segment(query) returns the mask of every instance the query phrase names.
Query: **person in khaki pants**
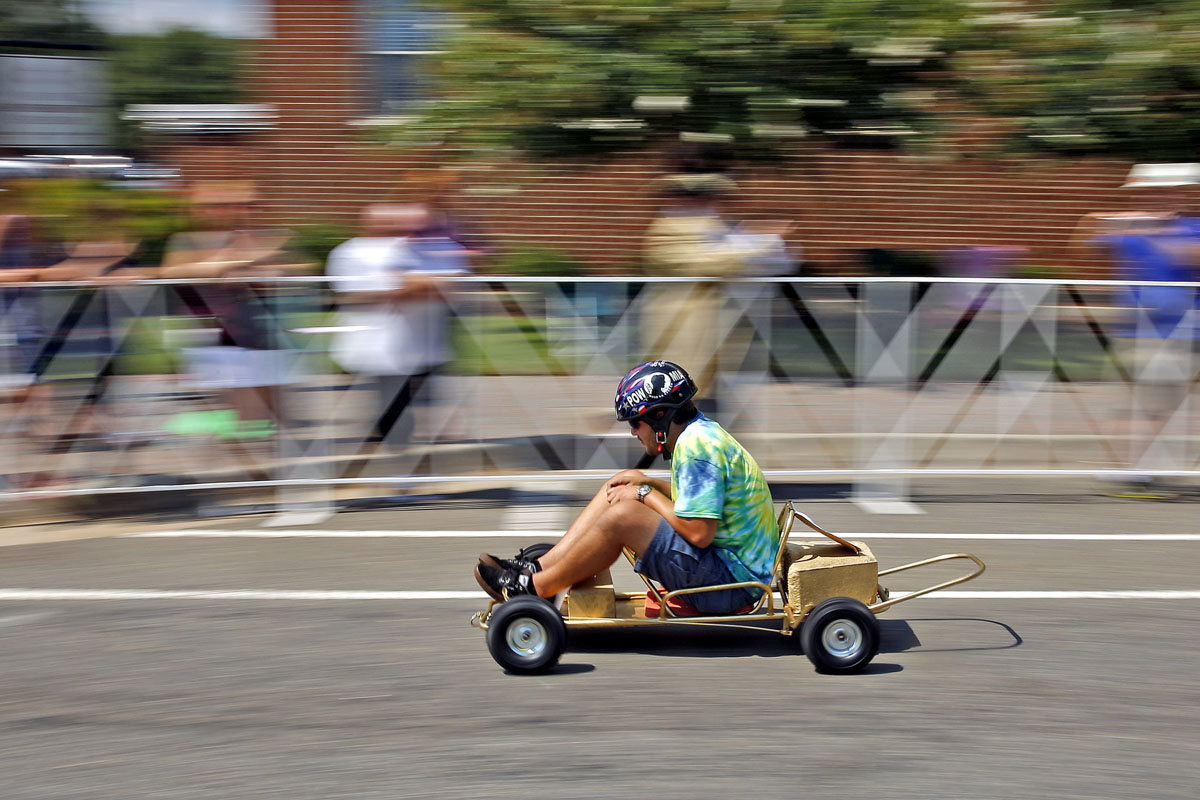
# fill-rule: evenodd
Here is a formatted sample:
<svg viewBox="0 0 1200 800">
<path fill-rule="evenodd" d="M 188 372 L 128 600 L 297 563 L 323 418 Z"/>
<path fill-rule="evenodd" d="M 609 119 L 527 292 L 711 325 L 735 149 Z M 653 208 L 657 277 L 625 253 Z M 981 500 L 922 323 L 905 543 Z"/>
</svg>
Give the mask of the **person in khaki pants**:
<svg viewBox="0 0 1200 800">
<path fill-rule="evenodd" d="M 699 408 L 709 411 L 715 410 L 716 389 L 715 382 L 729 325 L 724 313 L 726 299 L 722 279 L 743 275 L 748 260 L 778 244 L 787 223 L 744 223 L 739 234 L 718 215 L 717 202 L 737 188 L 731 180 L 718 173 L 682 173 L 669 175 L 660 180 L 660 193 L 667 203 L 645 233 L 644 246 L 646 275 L 697 279 L 688 283 L 661 283 L 648 285 L 641 323 L 643 349 L 673 362 L 690 364 L 700 391 Z"/>
</svg>

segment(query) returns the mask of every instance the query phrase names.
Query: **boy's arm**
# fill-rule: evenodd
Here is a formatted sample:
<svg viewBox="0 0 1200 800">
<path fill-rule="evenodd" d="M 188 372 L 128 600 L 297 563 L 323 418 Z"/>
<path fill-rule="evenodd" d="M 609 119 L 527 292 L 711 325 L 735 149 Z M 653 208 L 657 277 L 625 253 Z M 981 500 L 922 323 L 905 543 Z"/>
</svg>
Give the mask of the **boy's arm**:
<svg viewBox="0 0 1200 800">
<path fill-rule="evenodd" d="M 681 517 L 675 513 L 674 506 L 669 494 L 670 486 L 663 481 L 648 478 L 640 483 L 625 483 L 610 487 L 607 496 L 610 504 L 625 499 L 637 502 L 637 491 L 643 483 L 654 488 L 640 501 L 657 513 L 683 538 L 693 545 L 702 548 L 711 544 L 716 535 L 718 519 Z"/>
<path fill-rule="evenodd" d="M 706 518 L 693 518 L 681 517 L 675 514 L 673 504 L 669 497 L 657 491 L 652 491 L 645 498 L 644 503 L 661 515 L 679 535 L 695 547 L 701 548 L 708 547 L 715 538 L 718 520 Z"/>
</svg>

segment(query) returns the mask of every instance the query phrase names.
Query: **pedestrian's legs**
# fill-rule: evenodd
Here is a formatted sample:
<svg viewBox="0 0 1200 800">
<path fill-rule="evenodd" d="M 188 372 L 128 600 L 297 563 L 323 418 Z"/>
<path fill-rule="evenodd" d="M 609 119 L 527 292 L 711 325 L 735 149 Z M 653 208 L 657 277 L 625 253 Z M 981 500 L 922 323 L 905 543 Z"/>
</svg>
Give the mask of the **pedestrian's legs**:
<svg viewBox="0 0 1200 800">
<path fill-rule="evenodd" d="M 375 424 L 373 433 L 377 440 L 392 445 L 405 445 L 409 443 L 416 423 L 411 414 L 404 416 L 430 375 L 428 372 L 410 376 L 382 376 L 377 379 L 382 410 Z"/>
</svg>

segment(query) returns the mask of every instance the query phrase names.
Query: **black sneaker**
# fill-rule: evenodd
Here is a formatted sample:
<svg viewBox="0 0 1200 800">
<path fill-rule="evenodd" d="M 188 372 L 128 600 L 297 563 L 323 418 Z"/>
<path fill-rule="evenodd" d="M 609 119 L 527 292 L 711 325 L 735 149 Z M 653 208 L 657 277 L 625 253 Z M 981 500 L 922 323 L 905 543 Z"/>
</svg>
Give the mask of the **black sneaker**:
<svg viewBox="0 0 1200 800">
<path fill-rule="evenodd" d="M 523 571 L 532 574 L 540 571 L 541 567 L 537 560 L 525 558 L 520 555 L 505 559 L 488 553 L 481 553 L 479 557 L 479 563 L 504 570 Z"/>
<path fill-rule="evenodd" d="M 533 586 L 532 575 L 528 572 L 495 567 L 481 562 L 475 569 L 475 576 L 480 586 L 494 599 L 498 601 L 503 601 L 518 595 L 537 595 Z"/>
</svg>

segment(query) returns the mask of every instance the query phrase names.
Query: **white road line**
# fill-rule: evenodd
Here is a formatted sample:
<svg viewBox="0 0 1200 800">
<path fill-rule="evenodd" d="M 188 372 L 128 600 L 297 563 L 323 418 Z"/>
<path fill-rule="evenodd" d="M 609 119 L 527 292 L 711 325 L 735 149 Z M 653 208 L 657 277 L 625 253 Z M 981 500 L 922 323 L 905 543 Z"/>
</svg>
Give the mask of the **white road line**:
<svg viewBox="0 0 1200 800">
<path fill-rule="evenodd" d="M 180 529 L 123 534 L 118 538 L 407 538 L 516 538 L 557 539 L 562 536 L 562 530 L 325 530 L 303 529 Z M 964 532 L 932 533 L 838 532 L 841 537 L 860 539 L 969 540 L 1032 541 L 1200 541 L 1200 533 L 1099 534 L 1095 533 L 968 533 Z M 792 540 L 820 539 L 820 535 L 815 533 L 809 535 L 804 531 L 793 531 Z"/>
<path fill-rule="evenodd" d="M 487 600 L 483 592 L 471 591 L 264 590 L 136 590 L 32 589 L 0 589 L 0 601 L 105 600 L 123 601 L 140 600 L 239 601 L 372 601 Z M 1200 600 L 1200 590 L 1145 590 L 1081 591 L 953 591 L 947 590 L 920 597 L 913 600 L 940 599 L 971 600 Z M 895 592 L 893 598 L 903 597 L 906 593 Z"/>
<path fill-rule="evenodd" d="M 118 538 L 354 538 L 497 538 L 534 537 L 544 539 L 559 539 L 563 534 L 562 530 L 387 530 L 325 530 L 303 529 L 257 529 L 235 530 L 213 529 L 182 529 L 124 534 Z"/>
<path fill-rule="evenodd" d="M 881 539 L 918 539 L 935 540 L 940 539 L 1013 541 L 1018 540 L 1041 541 L 1200 541 L 1200 533 L 1125 534 L 1061 533 L 898 533 L 849 532 L 838 534 L 844 538 Z M 820 539 L 819 535 L 807 536 L 802 532 L 793 531 L 791 539 Z"/>
<path fill-rule="evenodd" d="M 913 600 L 932 599 L 1036 600 L 1200 600 L 1200 590 L 1122 590 L 1100 591 L 997 591 L 946 590 L 917 598 Z M 905 592 L 892 593 L 892 598 L 903 597 Z"/>
<path fill-rule="evenodd" d="M 131 589 L 101 590 L 71 589 L 36 589 L 14 588 L 0 590 L 0 600 L 174 600 L 297 601 L 314 600 L 318 601 L 435 600 L 486 599 L 488 595 L 478 591 L 380 591 L 358 590 L 153 590 Z"/>
</svg>

